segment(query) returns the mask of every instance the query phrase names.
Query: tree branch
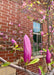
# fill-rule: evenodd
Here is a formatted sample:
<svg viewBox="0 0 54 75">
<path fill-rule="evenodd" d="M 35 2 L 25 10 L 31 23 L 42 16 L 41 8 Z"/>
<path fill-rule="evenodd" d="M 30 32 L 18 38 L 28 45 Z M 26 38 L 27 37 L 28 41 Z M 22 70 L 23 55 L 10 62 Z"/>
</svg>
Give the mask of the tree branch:
<svg viewBox="0 0 54 75">
<path fill-rule="evenodd" d="M 26 69 L 19 66 L 15 65 L 11 63 L 10 64 L 9 66 L 16 69 L 26 72 L 28 75 L 39 75 L 39 74 L 32 72 Z M 4 63 L 8 62 L 7 61 L 0 57 L 0 61 L 2 61 Z"/>
<path fill-rule="evenodd" d="M 16 69 L 26 72 L 28 75 L 39 75 L 39 74 L 32 72 L 26 69 L 19 66 L 15 65 L 11 63 L 10 64 L 9 66 Z M 0 57 L 0 61 L 4 63 L 8 62 L 7 61 Z M 54 75 L 54 67 L 53 70 L 48 74 L 45 75 Z"/>
<path fill-rule="evenodd" d="M 49 75 L 54 75 L 54 68 L 50 73 Z"/>
</svg>

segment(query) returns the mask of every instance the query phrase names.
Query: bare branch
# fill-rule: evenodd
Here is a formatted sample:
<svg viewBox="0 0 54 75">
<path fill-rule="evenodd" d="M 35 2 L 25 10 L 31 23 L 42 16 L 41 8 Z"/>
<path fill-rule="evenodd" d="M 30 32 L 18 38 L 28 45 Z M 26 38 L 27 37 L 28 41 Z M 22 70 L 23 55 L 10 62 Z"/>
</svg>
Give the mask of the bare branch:
<svg viewBox="0 0 54 75">
<path fill-rule="evenodd" d="M 13 64 L 11 62 L 9 66 L 16 69 L 26 72 L 28 75 L 39 75 L 39 74 L 32 72 L 31 71 L 21 67 Z M 54 75 L 54 67 L 53 70 L 48 74 L 45 75 Z M 0 61 L 2 61 L 4 63 L 8 62 L 7 61 L 0 57 Z"/>
<path fill-rule="evenodd" d="M 19 66 L 15 65 L 11 63 L 10 64 L 9 66 L 14 68 L 25 72 L 29 75 L 40 75 L 38 74 L 37 74 L 26 69 Z M 2 61 L 4 63 L 8 62 L 7 61 L 0 57 L 0 61 Z"/>
</svg>

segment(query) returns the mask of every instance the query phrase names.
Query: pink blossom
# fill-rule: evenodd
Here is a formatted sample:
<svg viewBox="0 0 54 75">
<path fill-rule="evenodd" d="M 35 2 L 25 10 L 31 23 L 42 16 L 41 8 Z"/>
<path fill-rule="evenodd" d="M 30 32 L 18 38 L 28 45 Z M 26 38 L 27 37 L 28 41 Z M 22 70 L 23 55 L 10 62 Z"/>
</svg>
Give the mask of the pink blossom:
<svg viewBox="0 0 54 75">
<path fill-rule="evenodd" d="M 12 38 L 11 40 L 12 44 L 18 45 L 17 44 L 17 42 Z"/>
<path fill-rule="evenodd" d="M 53 27 L 49 26 L 49 32 L 51 32 L 51 28 Z"/>
<path fill-rule="evenodd" d="M 13 23 L 11 22 L 8 24 L 13 25 Z"/>
<path fill-rule="evenodd" d="M 43 51 L 44 52 L 43 50 L 42 50 L 38 51 L 40 52 L 41 55 Z"/>
<path fill-rule="evenodd" d="M 22 7 L 26 6 L 26 3 L 24 1 Z"/>
<path fill-rule="evenodd" d="M 23 31 L 19 31 L 19 33 L 23 33 Z"/>
<path fill-rule="evenodd" d="M 6 34 L 4 38 L 3 36 L 4 39 L 8 39 L 8 36 Z"/>
<path fill-rule="evenodd" d="M 22 25 L 18 24 L 19 27 Z"/>
<path fill-rule="evenodd" d="M 3 35 L 3 33 L 0 33 L 0 35 Z"/>
<path fill-rule="evenodd" d="M 53 1 L 51 3 L 53 6 Z"/>
<path fill-rule="evenodd" d="M 53 27 L 49 26 L 49 30 L 50 29 Z"/>
<path fill-rule="evenodd" d="M 43 30 L 42 32 L 41 30 L 41 36 L 45 35 L 44 34 Z"/>
<path fill-rule="evenodd" d="M 31 28 L 30 33 L 32 33 L 32 29 Z"/>
<path fill-rule="evenodd" d="M 42 24 L 44 20 L 44 16 L 43 18 L 39 18 L 39 20 Z"/>
<path fill-rule="evenodd" d="M 50 5 L 48 9 L 50 10 Z"/>
<path fill-rule="evenodd" d="M 46 16 L 43 16 L 43 20 L 45 20 Z"/>
<path fill-rule="evenodd" d="M 29 37 L 26 35 L 24 37 L 24 62 L 28 62 L 27 61 L 29 62 L 31 58 L 31 45 Z"/>
<path fill-rule="evenodd" d="M 40 11 L 40 14 L 43 14 L 43 11 Z"/>
<path fill-rule="evenodd" d="M 43 14 L 42 10 L 40 13 Z"/>
<path fill-rule="evenodd" d="M 51 57 L 51 54 L 49 50 L 50 49 L 47 49 L 46 56 L 46 62 L 47 64 L 51 62 L 51 59 L 50 61 Z"/>
<path fill-rule="evenodd" d="M 54 28 L 52 31 L 53 34 L 54 30 Z"/>
<path fill-rule="evenodd" d="M 18 32 L 14 31 L 11 33 L 15 34 Z"/>
<path fill-rule="evenodd" d="M 31 3 L 31 0 L 29 0 L 29 3 Z"/>
<path fill-rule="evenodd" d="M 19 36 L 18 40 L 21 39 Z"/>
</svg>

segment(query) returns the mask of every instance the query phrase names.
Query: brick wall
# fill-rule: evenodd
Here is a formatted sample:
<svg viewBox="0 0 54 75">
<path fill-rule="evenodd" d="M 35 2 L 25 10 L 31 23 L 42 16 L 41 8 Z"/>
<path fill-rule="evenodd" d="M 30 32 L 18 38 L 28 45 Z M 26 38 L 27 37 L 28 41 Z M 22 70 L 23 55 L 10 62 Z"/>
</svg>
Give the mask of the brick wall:
<svg viewBox="0 0 54 75">
<path fill-rule="evenodd" d="M 16 40 L 16 38 L 19 38 L 16 35 L 18 35 L 18 32 L 16 31 L 18 27 L 18 24 L 19 24 L 19 15 L 18 15 L 18 4 L 13 1 L 13 2 L 8 0 L 0 0 L 0 34 L 2 32 L 4 36 L 4 37 L 2 37 L 0 36 L 0 44 L 2 44 L 4 46 L 4 49 L 0 49 L 0 55 L 2 57 L 8 61 L 12 62 L 16 60 L 16 57 L 14 53 L 12 53 L 9 50 L 11 50 L 10 46 L 11 46 L 11 42 L 10 42 L 11 38 L 14 38 Z M 7 47 L 5 48 L 5 46 Z M 1 42 L 3 42 L 1 43 Z M 8 44 L 7 43 L 8 42 Z M 10 49 L 8 50 L 8 49 Z M 14 32 L 15 32 L 15 33 Z M 8 51 L 7 50 L 8 50 Z"/>
<path fill-rule="evenodd" d="M 22 13 L 18 10 L 19 8 L 18 3 L 14 2 L 15 1 L 4 0 L 0 0 L 0 33 L 1 31 L 4 35 L 4 37 L 0 37 L 0 41 L 4 43 L 1 44 L 5 47 L 6 45 L 6 48 L 2 49 L 0 49 L 0 57 L 1 57 L 7 60 L 8 61 L 12 62 L 19 58 L 21 56 L 23 56 L 23 52 L 18 52 L 18 50 L 16 56 L 14 52 L 12 54 L 11 52 L 12 48 L 11 50 L 10 46 L 13 45 L 8 43 L 11 41 L 11 38 L 14 38 L 17 42 L 19 45 L 20 46 L 24 47 L 23 46 L 23 36 L 26 34 L 30 37 L 32 45 L 33 43 L 32 44 L 33 40 L 32 42 L 33 38 L 33 37 L 30 36 L 30 30 L 33 29 L 33 22 L 27 18 L 28 14 L 30 17 L 32 14 L 28 13 L 24 12 L 26 13 Z M 37 63 L 39 64 L 35 64 L 27 67 L 29 69 L 34 72 L 39 72 L 37 70 L 39 69 L 35 66 L 39 66 L 38 65 L 43 63 Z M 34 14 L 32 11 L 33 14 L 34 21 L 35 19 L 37 22 L 37 18 L 40 18 L 40 15 L 39 14 L 35 12 Z M 43 31 L 45 32 L 46 31 L 47 33 L 47 23 L 46 22 L 42 24 Z M 23 75 L 25 74 L 20 71 L 16 71 L 18 72 L 18 75 Z M 38 8 L 37 11 L 41 8 L 42 9 L 40 6 L 37 5 L 34 7 Z M 46 41 L 47 41 L 46 37 L 47 38 L 46 36 L 45 38 L 42 39 Z M 42 60 L 42 58 L 40 62 L 44 61 Z M 20 27 L 18 26 L 20 23 Z M 20 42 L 19 40 L 20 37 Z"/>
</svg>

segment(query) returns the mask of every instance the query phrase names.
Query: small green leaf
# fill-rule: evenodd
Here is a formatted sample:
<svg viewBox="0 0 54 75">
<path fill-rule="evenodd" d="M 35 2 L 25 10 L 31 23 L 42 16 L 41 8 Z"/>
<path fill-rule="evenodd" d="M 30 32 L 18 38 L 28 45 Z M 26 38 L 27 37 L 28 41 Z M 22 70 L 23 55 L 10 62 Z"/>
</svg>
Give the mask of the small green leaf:
<svg viewBox="0 0 54 75">
<path fill-rule="evenodd" d="M 48 65 L 50 65 L 54 64 L 54 61 L 50 61 L 52 62 Z"/>
<path fill-rule="evenodd" d="M 17 48 L 19 46 L 17 45 L 14 47 Z"/>
<path fill-rule="evenodd" d="M 11 54 L 12 53 L 15 51 L 11 50 Z"/>
<path fill-rule="evenodd" d="M 51 45 L 51 48 L 53 48 L 53 45 Z"/>
<path fill-rule="evenodd" d="M 48 33 L 45 34 L 48 35 Z"/>
<path fill-rule="evenodd" d="M 35 1 L 39 4 L 41 4 L 40 1 Z"/>
<path fill-rule="evenodd" d="M 20 59 L 21 59 L 21 62 L 25 61 L 24 60 L 22 56 Z"/>
<path fill-rule="evenodd" d="M 44 50 L 46 53 L 47 50 L 43 48 L 43 52 Z"/>
<path fill-rule="evenodd" d="M 17 48 L 15 49 L 21 51 L 21 49 L 19 48 Z"/>
<path fill-rule="evenodd" d="M 49 50 L 51 50 L 51 47 L 49 47 Z"/>
<path fill-rule="evenodd" d="M 40 59 L 35 59 L 31 61 L 28 65 L 29 65 L 37 63 Z"/>
<path fill-rule="evenodd" d="M 5 67 L 11 64 L 9 63 L 11 62 L 7 62 L 2 65 L 1 66 L 1 67 Z"/>
<path fill-rule="evenodd" d="M 27 16 L 28 19 L 31 19 L 29 18 L 31 17 Z"/>
<path fill-rule="evenodd" d="M 49 16 L 49 14 L 45 14 L 48 16 Z"/>
<path fill-rule="evenodd" d="M 27 67 L 28 63 L 28 62 L 26 62 L 25 64 Z"/>
<path fill-rule="evenodd" d="M 21 63 L 22 62 L 25 60 L 21 59 Z"/>
</svg>

